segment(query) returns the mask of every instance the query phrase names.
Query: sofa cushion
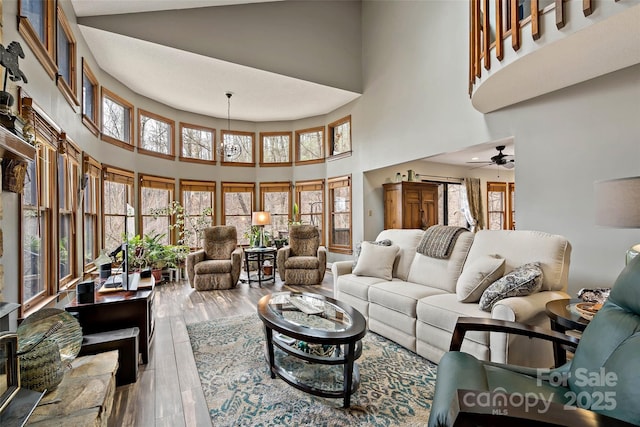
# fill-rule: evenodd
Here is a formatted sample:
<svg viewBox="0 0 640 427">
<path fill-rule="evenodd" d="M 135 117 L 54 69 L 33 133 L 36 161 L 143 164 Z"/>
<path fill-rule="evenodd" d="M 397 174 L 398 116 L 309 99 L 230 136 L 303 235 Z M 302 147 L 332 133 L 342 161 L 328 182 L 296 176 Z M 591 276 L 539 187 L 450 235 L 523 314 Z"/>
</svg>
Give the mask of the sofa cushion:
<svg viewBox="0 0 640 427">
<path fill-rule="evenodd" d="M 528 263 L 515 269 L 493 283 L 485 290 L 480 299 L 480 308 L 485 311 L 491 311 L 495 303 L 505 298 L 523 296 L 529 295 L 540 290 L 543 277 L 543 273 L 539 263 Z"/>
<path fill-rule="evenodd" d="M 403 314 L 412 318 L 416 318 L 416 307 L 417 301 L 421 298 L 431 295 L 443 294 L 445 292 L 441 290 L 410 282 L 400 282 L 394 281 L 392 282 L 381 282 L 370 287 L 369 292 L 369 299 L 370 303 L 385 307 Z"/>
<path fill-rule="evenodd" d="M 232 268 L 232 262 L 229 258 L 224 260 L 207 260 L 200 262 L 196 264 L 194 269 L 196 274 L 211 274 L 226 273 L 230 273 Z"/>
<path fill-rule="evenodd" d="M 368 301 L 369 288 L 374 284 L 387 282 L 383 279 L 366 276 L 357 276 L 353 273 L 349 274 L 341 275 L 338 279 L 339 292 L 344 293 L 363 300 Z M 400 285 L 401 282 L 397 279 L 393 279 L 392 282 L 396 282 Z"/>
<path fill-rule="evenodd" d="M 364 241 L 362 245 L 361 253 L 353 273 L 358 276 L 366 276 L 375 277 L 391 281 L 394 262 L 399 249 L 397 245 L 385 246 L 378 245 Z"/>
<path fill-rule="evenodd" d="M 320 262 L 319 258 L 316 256 L 294 256 L 286 259 L 284 263 L 285 269 L 305 269 L 316 270 L 319 268 Z"/>
<path fill-rule="evenodd" d="M 451 253 L 448 259 L 441 259 L 433 258 L 417 253 L 415 253 L 408 277 L 408 281 L 440 289 L 448 292 L 455 293 L 457 280 L 462 271 L 468 253 L 474 239 L 474 234 L 467 231 L 461 233 L 458 237 Z"/>
<path fill-rule="evenodd" d="M 356 244 L 354 251 L 354 258 L 353 262 L 352 269 L 357 265 L 357 262 L 361 253 L 362 247 L 362 243 L 364 242 L 360 242 Z M 393 242 L 391 240 L 387 239 L 382 239 L 384 240 L 376 241 L 370 241 L 369 243 L 381 246 L 391 246 Z"/>
<path fill-rule="evenodd" d="M 388 229 L 380 232 L 376 239 L 378 241 L 388 239 L 400 248 L 394 265 L 393 276 L 403 280 L 407 280 L 410 268 L 415 254 L 416 248 L 424 232 L 422 229 Z"/>
<path fill-rule="evenodd" d="M 466 303 L 478 302 L 486 288 L 503 276 L 505 267 L 505 259 L 496 255 L 489 255 L 479 258 L 472 262 L 471 265 L 465 267 L 456 284 L 456 292 L 459 301 Z"/>
</svg>

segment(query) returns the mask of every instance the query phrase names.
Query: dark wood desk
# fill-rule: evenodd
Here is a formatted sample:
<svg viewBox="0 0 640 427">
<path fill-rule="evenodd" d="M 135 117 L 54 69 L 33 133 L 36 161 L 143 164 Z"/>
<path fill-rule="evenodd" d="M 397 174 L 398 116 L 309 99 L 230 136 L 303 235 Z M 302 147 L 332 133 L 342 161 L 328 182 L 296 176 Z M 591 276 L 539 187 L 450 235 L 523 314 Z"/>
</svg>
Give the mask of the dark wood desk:
<svg viewBox="0 0 640 427">
<path fill-rule="evenodd" d="M 569 330 L 576 330 L 582 333 L 590 321 L 573 312 L 569 307 L 570 304 L 580 302 L 580 300 L 560 299 L 551 301 L 546 304 L 546 313 L 550 319 L 550 326 L 552 330 L 563 333 Z M 567 362 L 566 349 L 560 344 L 554 344 L 554 356 L 557 367 Z"/>
<path fill-rule="evenodd" d="M 155 323 L 153 305 L 155 280 L 152 278 L 140 279 L 138 291 L 115 291 L 103 293 L 96 291 L 94 303 L 78 304 L 76 298 L 64 308 L 67 312 L 74 313 L 83 329 L 83 334 L 91 334 L 133 327 L 139 327 L 139 348 L 144 364 L 148 363 L 150 348 L 154 334 Z"/>
</svg>

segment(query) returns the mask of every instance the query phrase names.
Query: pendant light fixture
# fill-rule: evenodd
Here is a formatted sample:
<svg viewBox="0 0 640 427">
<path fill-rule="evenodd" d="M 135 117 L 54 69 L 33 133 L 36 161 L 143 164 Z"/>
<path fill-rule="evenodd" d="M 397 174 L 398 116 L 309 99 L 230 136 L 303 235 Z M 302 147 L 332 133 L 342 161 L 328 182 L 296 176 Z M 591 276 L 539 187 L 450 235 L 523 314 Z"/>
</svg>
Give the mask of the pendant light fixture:
<svg viewBox="0 0 640 427">
<path fill-rule="evenodd" d="M 218 153 L 222 160 L 223 161 L 232 161 L 238 158 L 242 151 L 242 146 L 236 141 L 235 136 L 230 133 L 231 129 L 230 124 L 230 100 L 233 94 L 230 92 L 225 93 L 228 103 L 227 126 L 227 131 L 230 132 L 223 136 L 222 140 L 218 149 Z"/>
</svg>

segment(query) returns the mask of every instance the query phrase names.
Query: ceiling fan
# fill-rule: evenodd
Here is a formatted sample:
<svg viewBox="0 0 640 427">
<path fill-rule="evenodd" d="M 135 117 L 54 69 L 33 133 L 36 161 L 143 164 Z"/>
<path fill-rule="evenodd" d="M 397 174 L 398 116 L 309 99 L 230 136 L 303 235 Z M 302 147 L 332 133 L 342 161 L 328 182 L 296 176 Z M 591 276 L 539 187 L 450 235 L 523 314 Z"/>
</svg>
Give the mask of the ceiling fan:
<svg viewBox="0 0 640 427">
<path fill-rule="evenodd" d="M 489 161 L 478 161 L 466 162 L 469 163 L 475 163 L 489 165 L 493 164 L 497 165 L 502 166 L 507 169 L 513 169 L 515 166 L 515 156 L 513 155 L 504 154 L 503 151 L 505 148 L 504 144 L 496 147 L 496 151 L 497 149 L 499 153 L 491 157 Z"/>
</svg>

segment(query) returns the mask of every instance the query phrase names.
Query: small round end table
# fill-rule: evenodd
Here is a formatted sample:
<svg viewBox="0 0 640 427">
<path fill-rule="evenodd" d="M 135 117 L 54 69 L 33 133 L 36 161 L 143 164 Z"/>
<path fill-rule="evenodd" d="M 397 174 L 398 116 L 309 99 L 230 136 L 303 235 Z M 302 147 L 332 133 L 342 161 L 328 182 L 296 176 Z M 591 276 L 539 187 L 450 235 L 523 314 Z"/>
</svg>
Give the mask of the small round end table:
<svg viewBox="0 0 640 427">
<path fill-rule="evenodd" d="M 563 333 L 569 330 L 575 330 L 582 332 L 590 322 L 570 309 L 571 304 L 580 302 L 580 300 L 564 299 L 559 299 L 547 302 L 545 309 L 546 313 L 550 319 L 550 325 L 552 330 Z M 560 344 L 554 343 L 554 358 L 557 367 L 567 362 L 566 349 Z"/>
</svg>

